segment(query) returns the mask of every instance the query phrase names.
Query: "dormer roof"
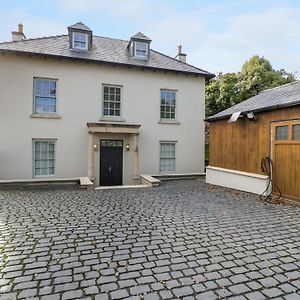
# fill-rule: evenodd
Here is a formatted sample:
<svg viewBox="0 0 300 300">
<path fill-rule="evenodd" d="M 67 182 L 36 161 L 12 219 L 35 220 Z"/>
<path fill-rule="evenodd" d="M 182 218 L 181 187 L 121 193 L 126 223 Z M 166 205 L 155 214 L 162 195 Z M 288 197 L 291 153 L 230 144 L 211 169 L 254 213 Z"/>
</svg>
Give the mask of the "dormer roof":
<svg viewBox="0 0 300 300">
<path fill-rule="evenodd" d="M 141 32 L 139 32 L 137 33 L 130 38 L 132 39 L 148 42 L 149 42 L 153 41 Z"/>
<path fill-rule="evenodd" d="M 85 24 L 81 22 L 78 22 L 68 27 L 68 29 L 71 29 L 83 31 L 87 31 L 91 32 L 92 30 L 87 26 Z"/>
</svg>

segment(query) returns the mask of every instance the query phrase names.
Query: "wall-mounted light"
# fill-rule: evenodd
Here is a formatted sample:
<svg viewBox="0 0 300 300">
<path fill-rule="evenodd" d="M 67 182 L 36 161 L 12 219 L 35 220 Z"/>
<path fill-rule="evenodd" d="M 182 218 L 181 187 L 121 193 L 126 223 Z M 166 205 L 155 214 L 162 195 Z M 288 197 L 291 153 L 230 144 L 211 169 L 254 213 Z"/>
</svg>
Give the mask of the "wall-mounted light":
<svg viewBox="0 0 300 300">
<path fill-rule="evenodd" d="M 130 151 L 130 144 L 126 144 L 125 149 L 127 150 L 125 151 Z"/>
<path fill-rule="evenodd" d="M 98 144 L 94 144 L 93 146 L 93 150 L 96 151 L 98 151 Z"/>
<path fill-rule="evenodd" d="M 256 119 L 256 117 L 254 113 L 255 112 L 250 112 L 252 111 L 248 112 L 247 111 L 246 117 L 247 115 L 248 120 L 253 121 L 257 120 Z"/>
</svg>

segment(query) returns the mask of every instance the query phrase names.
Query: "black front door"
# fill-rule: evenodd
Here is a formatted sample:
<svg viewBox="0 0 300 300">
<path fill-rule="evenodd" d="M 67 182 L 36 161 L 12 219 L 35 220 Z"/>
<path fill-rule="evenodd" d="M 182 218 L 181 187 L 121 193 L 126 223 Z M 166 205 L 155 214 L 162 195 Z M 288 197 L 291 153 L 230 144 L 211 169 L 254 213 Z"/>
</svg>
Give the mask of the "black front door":
<svg viewBox="0 0 300 300">
<path fill-rule="evenodd" d="M 123 142 L 119 140 L 101 140 L 100 143 L 100 185 L 103 186 L 122 185 L 123 163 Z"/>
</svg>

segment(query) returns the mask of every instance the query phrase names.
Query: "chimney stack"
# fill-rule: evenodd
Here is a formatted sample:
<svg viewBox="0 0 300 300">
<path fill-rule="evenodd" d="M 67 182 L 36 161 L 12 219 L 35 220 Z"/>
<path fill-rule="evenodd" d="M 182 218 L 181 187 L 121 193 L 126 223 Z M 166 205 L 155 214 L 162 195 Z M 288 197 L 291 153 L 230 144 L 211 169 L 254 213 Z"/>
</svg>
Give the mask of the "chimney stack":
<svg viewBox="0 0 300 300">
<path fill-rule="evenodd" d="M 179 45 L 178 48 L 178 56 L 177 54 L 179 61 L 186 63 L 186 57 L 187 55 L 183 53 L 182 52 L 182 45 Z"/>
<path fill-rule="evenodd" d="M 12 41 L 20 41 L 26 39 L 25 35 L 23 31 L 23 24 L 19 23 L 21 24 L 18 24 L 18 31 L 13 31 L 11 32 L 12 36 Z"/>
</svg>

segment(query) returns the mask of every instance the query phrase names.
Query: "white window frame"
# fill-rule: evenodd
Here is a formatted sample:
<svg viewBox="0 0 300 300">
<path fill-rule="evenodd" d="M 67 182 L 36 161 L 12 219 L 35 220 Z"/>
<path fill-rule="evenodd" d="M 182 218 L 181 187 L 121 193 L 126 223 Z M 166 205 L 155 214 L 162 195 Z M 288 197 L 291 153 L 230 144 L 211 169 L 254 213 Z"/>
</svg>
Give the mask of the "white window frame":
<svg viewBox="0 0 300 300">
<path fill-rule="evenodd" d="M 123 87 L 122 85 L 112 84 L 102 84 L 102 103 L 101 118 L 104 119 L 121 120 L 122 120 L 122 112 L 123 94 Z M 106 100 L 104 98 L 104 91 L 105 87 L 110 88 L 119 88 L 120 90 L 120 115 L 108 115 L 104 114 L 105 105 L 103 104 L 108 101 Z M 116 100 L 115 103 L 117 103 Z M 109 101 L 111 100 L 107 100 Z"/>
<path fill-rule="evenodd" d="M 34 77 L 33 80 L 33 114 L 36 115 L 57 115 L 57 111 L 58 93 L 58 79 L 52 78 Z M 55 99 L 55 111 L 53 112 L 47 112 L 45 111 L 41 112 L 37 112 L 36 109 L 36 97 L 43 97 L 40 95 L 36 95 L 36 83 L 39 79 L 39 81 L 44 81 L 55 82 L 55 88 L 56 86 L 55 93 L 55 97 L 44 97 L 46 98 L 50 98 Z"/>
<path fill-rule="evenodd" d="M 147 59 L 149 55 L 149 44 L 141 41 L 135 41 L 134 44 L 134 57 L 138 58 Z M 145 50 L 145 55 L 140 55 L 136 52 L 141 51 L 141 50 L 136 49 L 138 48 L 137 46 L 139 45 L 145 45 L 146 49 Z M 144 51 L 143 49 L 142 51 Z"/>
<path fill-rule="evenodd" d="M 167 89 L 161 89 L 160 92 L 160 96 L 159 94 L 160 100 L 160 112 L 159 110 L 160 116 L 160 120 L 165 121 L 176 121 L 177 119 L 177 114 L 178 92 L 177 90 Z M 162 96 L 161 98 L 162 92 L 167 92 L 174 93 L 175 95 L 175 109 L 174 118 L 169 117 L 171 118 L 166 117 L 162 118 Z M 164 107 L 170 107 L 172 106 L 167 106 L 165 103 Z M 171 113 L 172 112 L 168 113 L 171 114 Z"/>
<path fill-rule="evenodd" d="M 177 148 L 177 141 L 171 140 L 163 140 L 159 142 L 159 173 L 164 174 L 169 174 L 176 173 L 176 164 L 177 158 L 176 160 Z M 161 148 L 162 144 L 174 144 L 175 151 L 175 155 L 174 158 L 172 157 L 161 157 Z M 174 159 L 174 170 L 161 170 L 161 163 L 162 159 L 170 159 Z"/>
<path fill-rule="evenodd" d="M 36 138 L 32 139 L 32 172 L 33 178 L 37 178 L 54 177 L 56 173 L 56 139 L 49 139 L 39 138 Z M 53 174 L 49 174 L 49 171 L 50 167 L 48 164 L 48 174 L 41 174 L 43 175 L 36 174 L 36 157 L 35 159 L 36 153 L 36 143 L 38 142 L 45 142 L 49 143 L 54 144 L 54 156 L 53 161 L 54 159 L 54 164 L 53 169 L 54 167 L 54 172 Z M 47 160 L 49 160 L 49 152 L 48 155 Z"/>
<path fill-rule="evenodd" d="M 73 49 L 82 50 L 88 50 L 88 34 L 80 32 L 72 32 L 72 47 Z M 85 37 L 85 47 L 75 46 L 75 35 L 77 34 Z"/>
</svg>

